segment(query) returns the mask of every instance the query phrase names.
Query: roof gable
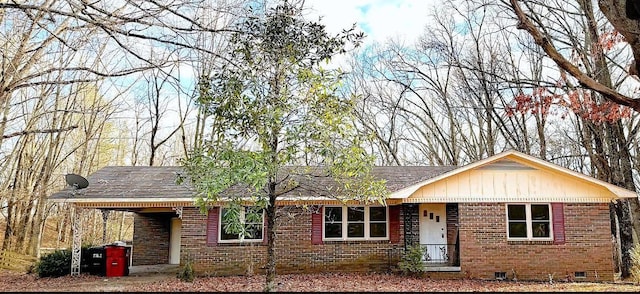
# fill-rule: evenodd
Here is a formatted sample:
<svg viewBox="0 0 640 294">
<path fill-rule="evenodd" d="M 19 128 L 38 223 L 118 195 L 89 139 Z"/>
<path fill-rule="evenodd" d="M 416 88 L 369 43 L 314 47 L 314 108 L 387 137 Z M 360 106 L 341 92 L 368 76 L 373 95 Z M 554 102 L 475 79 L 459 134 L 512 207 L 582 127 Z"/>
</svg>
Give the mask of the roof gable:
<svg viewBox="0 0 640 294">
<path fill-rule="evenodd" d="M 607 202 L 615 199 L 637 197 L 636 193 L 573 171 L 516 151 L 507 151 L 488 158 L 459 168 L 392 193 L 391 198 L 404 199 L 403 202 L 514 202 L 518 201 L 537 202 Z"/>
</svg>

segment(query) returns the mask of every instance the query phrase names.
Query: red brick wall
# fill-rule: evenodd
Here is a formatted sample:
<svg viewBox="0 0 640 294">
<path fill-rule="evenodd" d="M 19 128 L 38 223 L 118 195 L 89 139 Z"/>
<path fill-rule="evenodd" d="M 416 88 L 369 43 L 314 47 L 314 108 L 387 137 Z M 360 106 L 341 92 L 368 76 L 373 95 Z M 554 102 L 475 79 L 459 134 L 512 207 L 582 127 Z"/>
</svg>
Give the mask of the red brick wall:
<svg viewBox="0 0 640 294">
<path fill-rule="evenodd" d="M 525 242 L 507 241 L 506 230 L 506 212 L 504 203 L 459 203 L 460 254 L 461 271 L 469 278 L 494 279 L 495 272 L 505 272 L 508 278 L 512 279 L 515 271 L 516 278 L 520 280 L 548 280 L 550 273 L 557 280 L 572 278 L 575 272 L 585 272 L 588 281 L 613 281 L 613 245 L 611 240 L 608 204 L 564 204 L 565 228 L 566 244 L 555 245 L 550 242 Z"/>
<path fill-rule="evenodd" d="M 462 203 L 447 206 L 448 238 L 450 242 L 454 241 L 455 216 L 458 215 L 461 272 L 454 275 L 434 273 L 432 277 L 465 277 L 485 279 L 494 279 L 494 272 L 505 272 L 510 280 L 515 276 L 519 280 L 548 280 L 551 273 L 555 281 L 572 277 L 575 272 L 585 272 L 589 281 L 613 280 L 613 246 L 611 241 L 608 204 L 564 204 L 565 230 L 566 244 L 554 245 L 552 241 L 540 242 L 523 242 L 507 241 L 505 203 Z M 311 212 L 295 207 L 281 207 L 276 243 L 278 273 L 294 273 L 332 271 L 340 272 L 361 271 L 386 271 L 395 266 L 404 247 L 404 209 L 400 214 L 400 242 L 392 244 L 388 241 L 375 241 L 327 242 L 314 246 L 311 241 Z M 266 262 L 266 246 L 261 243 L 207 245 L 207 217 L 194 208 L 183 209 L 181 262 L 193 261 L 195 270 L 202 275 L 229 275 L 261 273 Z M 155 218 L 150 215 L 136 215 L 134 238 L 134 264 L 164 263 L 168 260 L 169 218 Z M 411 235 L 416 235 L 420 228 L 415 225 Z"/>
<path fill-rule="evenodd" d="M 280 207 L 279 226 L 276 233 L 277 273 L 296 273 L 330 271 L 342 272 L 387 271 L 391 265 L 395 266 L 403 247 L 402 240 L 398 243 L 392 244 L 388 241 L 325 242 L 319 245 L 313 245 L 311 241 L 311 212 L 295 207 Z M 261 273 L 266 263 L 266 246 L 261 243 L 237 244 L 228 244 L 220 243 L 215 246 L 208 246 L 206 240 L 206 217 L 194 208 L 183 208 L 181 263 L 190 260 L 194 262 L 194 268 L 200 275 L 223 275 Z"/>
<path fill-rule="evenodd" d="M 166 214 L 162 213 L 150 214 L 142 214 L 136 213 L 134 216 L 134 229 L 132 259 L 133 265 L 168 264 L 169 256 L 170 228 L 170 219 L 176 214 Z"/>
</svg>

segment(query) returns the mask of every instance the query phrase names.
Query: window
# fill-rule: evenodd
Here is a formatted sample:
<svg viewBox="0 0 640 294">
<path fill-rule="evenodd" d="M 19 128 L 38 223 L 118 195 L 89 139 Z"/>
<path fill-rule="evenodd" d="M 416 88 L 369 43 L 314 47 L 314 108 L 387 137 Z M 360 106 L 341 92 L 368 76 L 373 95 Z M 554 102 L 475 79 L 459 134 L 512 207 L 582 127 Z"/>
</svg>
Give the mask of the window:
<svg viewBox="0 0 640 294">
<path fill-rule="evenodd" d="M 230 209 L 224 208 L 221 209 L 220 225 L 219 229 L 221 242 L 253 242 L 262 241 L 263 237 L 264 219 L 264 214 L 263 210 L 252 207 L 243 207 L 236 216 L 236 211 Z M 240 227 L 233 227 L 234 230 L 243 232 L 238 234 L 228 233 L 225 228 L 231 227 L 235 225 Z M 231 221 L 235 218 L 239 218 L 240 222 L 235 224 Z"/>
<path fill-rule="evenodd" d="M 342 238 L 342 207 L 325 207 L 325 238 Z"/>
<path fill-rule="evenodd" d="M 375 238 L 383 238 L 387 237 L 387 211 L 386 207 L 370 207 L 369 211 L 370 211 L 369 233 L 370 237 Z"/>
<path fill-rule="evenodd" d="M 550 204 L 507 204 L 507 227 L 508 239 L 537 240 L 552 240 L 551 213 Z"/>
<path fill-rule="evenodd" d="M 347 233 L 348 231 L 347 238 L 365 238 L 365 210 L 357 208 L 348 208 L 347 211 L 348 220 L 347 221 Z"/>
<path fill-rule="evenodd" d="M 331 240 L 348 240 L 352 239 L 357 240 L 384 239 L 388 239 L 388 211 L 387 207 L 347 207 L 342 206 L 338 207 L 324 207 L 324 239 Z"/>
</svg>

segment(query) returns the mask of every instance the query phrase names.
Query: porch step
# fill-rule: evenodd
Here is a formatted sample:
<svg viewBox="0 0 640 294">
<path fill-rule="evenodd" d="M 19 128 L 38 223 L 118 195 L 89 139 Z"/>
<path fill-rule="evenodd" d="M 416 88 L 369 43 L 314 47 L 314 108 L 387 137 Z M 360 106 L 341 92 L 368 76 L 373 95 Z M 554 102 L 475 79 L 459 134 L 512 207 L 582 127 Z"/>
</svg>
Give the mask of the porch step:
<svg viewBox="0 0 640 294">
<path fill-rule="evenodd" d="M 426 264 L 425 262 L 425 271 L 430 272 L 460 272 L 461 270 L 462 269 L 458 266 L 435 266 L 430 264 Z"/>
</svg>

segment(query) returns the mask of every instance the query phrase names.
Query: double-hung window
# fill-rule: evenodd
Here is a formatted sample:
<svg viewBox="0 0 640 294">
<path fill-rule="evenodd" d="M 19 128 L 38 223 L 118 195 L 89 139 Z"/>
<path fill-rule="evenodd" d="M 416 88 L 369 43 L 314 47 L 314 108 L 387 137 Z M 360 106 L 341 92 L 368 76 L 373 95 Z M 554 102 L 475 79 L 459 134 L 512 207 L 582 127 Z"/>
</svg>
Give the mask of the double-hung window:
<svg viewBox="0 0 640 294">
<path fill-rule="evenodd" d="M 257 242 L 263 240 L 264 216 L 264 210 L 253 207 L 245 207 L 238 211 L 225 208 L 222 208 L 221 213 L 219 232 L 220 232 L 220 242 Z M 232 231 L 241 232 L 239 233 L 233 233 L 229 232 L 224 228 L 229 228 L 233 227 Z"/>
<path fill-rule="evenodd" d="M 509 240 L 552 240 L 553 238 L 551 215 L 551 206 L 548 204 L 507 204 L 507 234 Z"/>
<path fill-rule="evenodd" d="M 357 207 L 335 206 L 329 206 L 324 208 L 324 240 L 381 240 L 388 239 L 388 211 L 387 207 L 377 206 L 373 207 L 365 206 Z"/>
</svg>

